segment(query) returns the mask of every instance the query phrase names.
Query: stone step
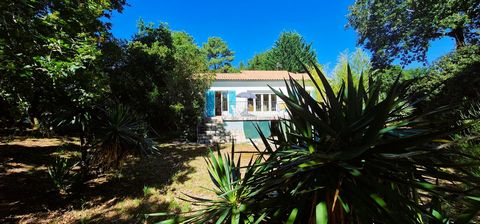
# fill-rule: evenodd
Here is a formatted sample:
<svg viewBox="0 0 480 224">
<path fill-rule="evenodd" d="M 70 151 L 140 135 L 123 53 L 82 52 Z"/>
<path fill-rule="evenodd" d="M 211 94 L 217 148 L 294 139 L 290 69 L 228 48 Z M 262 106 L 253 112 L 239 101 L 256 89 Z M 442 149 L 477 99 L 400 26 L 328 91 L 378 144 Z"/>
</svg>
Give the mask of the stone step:
<svg viewBox="0 0 480 224">
<path fill-rule="evenodd" d="M 204 134 L 209 135 L 209 136 L 218 134 L 218 132 L 216 131 L 210 130 L 208 130 L 204 132 Z"/>
<path fill-rule="evenodd" d="M 200 144 L 210 144 L 214 143 L 210 140 L 205 140 L 204 139 L 196 141 Z"/>
<path fill-rule="evenodd" d="M 231 138 L 226 132 L 224 126 L 222 117 L 212 117 L 210 118 L 205 118 L 203 123 L 199 125 L 198 129 L 196 130 L 198 131 L 197 142 L 207 144 L 217 142 L 229 142 Z"/>
</svg>

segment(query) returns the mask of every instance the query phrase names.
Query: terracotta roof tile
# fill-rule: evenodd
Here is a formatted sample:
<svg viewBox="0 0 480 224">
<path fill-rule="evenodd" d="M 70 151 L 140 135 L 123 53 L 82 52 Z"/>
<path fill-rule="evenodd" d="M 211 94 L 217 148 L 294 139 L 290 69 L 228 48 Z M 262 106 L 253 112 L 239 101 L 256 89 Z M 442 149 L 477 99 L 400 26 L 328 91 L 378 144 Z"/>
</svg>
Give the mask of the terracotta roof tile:
<svg viewBox="0 0 480 224">
<path fill-rule="evenodd" d="M 303 79 L 308 80 L 311 78 L 305 73 L 293 73 L 286 71 L 270 71 L 250 70 L 244 70 L 239 73 L 217 73 L 215 80 L 280 80 L 289 79 L 290 75 L 294 79 L 299 80 Z"/>
</svg>

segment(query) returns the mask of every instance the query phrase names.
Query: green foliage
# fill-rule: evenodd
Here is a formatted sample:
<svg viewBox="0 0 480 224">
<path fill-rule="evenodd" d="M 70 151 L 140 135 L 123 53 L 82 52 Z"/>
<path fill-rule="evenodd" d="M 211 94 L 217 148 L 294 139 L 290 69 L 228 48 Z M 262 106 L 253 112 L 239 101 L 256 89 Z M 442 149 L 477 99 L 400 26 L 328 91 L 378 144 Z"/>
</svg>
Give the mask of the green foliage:
<svg viewBox="0 0 480 224">
<path fill-rule="evenodd" d="M 449 120 L 453 122 L 460 118 L 461 114 L 467 111 L 471 104 L 477 101 L 480 97 L 480 90 L 477 88 L 480 83 L 480 46 L 466 46 L 444 56 L 434 63 L 429 72 L 428 76 L 421 80 L 416 88 L 423 90 L 425 95 L 427 95 L 427 99 L 416 106 L 421 110 L 426 111 L 433 107 L 445 105 L 460 105 L 457 110 L 453 110 L 440 116 L 433 116 L 432 119 L 440 119 Z"/>
<path fill-rule="evenodd" d="M 242 60 L 241 62 L 240 60 L 238 68 L 239 71 L 244 70 L 248 69 L 247 68 L 247 67 Z"/>
<path fill-rule="evenodd" d="M 194 38 L 184 32 L 173 32 L 172 34 L 175 51 L 174 55 L 175 61 L 174 73 L 169 80 L 167 86 L 169 87 L 168 91 L 171 101 L 181 106 L 182 110 L 175 112 L 175 120 L 178 124 L 180 130 L 182 130 L 186 137 L 192 139 L 196 134 L 196 127 L 198 120 L 202 117 L 205 103 L 204 93 L 208 88 L 212 78 L 208 73 L 207 61 L 203 51 L 194 43 Z"/>
<path fill-rule="evenodd" d="M 480 102 L 478 101 L 470 105 L 465 112 L 462 113 L 461 116 L 466 122 L 473 123 L 468 129 L 459 134 L 454 135 L 453 138 L 455 141 L 459 142 L 460 150 L 465 153 L 469 154 L 477 158 L 480 158 Z M 476 176 L 480 177 L 480 166 L 475 166 L 470 168 L 470 169 Z"/>
<path fill-rule="evenodd" d="M 96 165 L 104 167 L 115 167 L 119 165 L 120 161 L 130 155 L 146 155 L 154 153 L 157 151 L 153 141 L 147 137 L 147 125 L 133 113 L 131 111 L 128 107 L 121 105 L 115 105 L 115 106 L 108 108 L 95 120 L 93 125 L 94 137 L 91 141 L 93 148 L 93 165 Z"/>
<path fill-rule="evenodd" d="M 266 213 L 262 213 L 263 208 L 259 207 L 251 207 L 252 202 L 251 199 L 258 196 L 258 191 L 247 183 L 253 181 L 254 174 L 259 171 L 255 166 L 259 164 L 261 160 L 259 157 L 255 161 L 251 159 L 248 167 L 245 171 L 242 179 L 241 164 L 240 166 L 241 155 L 235 163 L 234 152 L 234 145 L 232 145 L 232 153 L 229 155 L 221 155 L 219 150 L 217 155 L 211 151 L 209 155 L 209 160 L 206 160 L 209 174 L 211 179 L 215 186 L 214 192 L 218 198 L 212 199 L 206 199 L 190 196 L 186 200 L 195 204 L 199 204 L 206 207 L 197 211 L 191 215 L 183 217 L 178 217 L 166 220 L 159 223 L 209 223 L 213 221 L 217 223 L 260 223 L 266 219 Z M 170 214 L 166 213 L 155 213 L 153 214 L 148 214 L 147 217 L 152 216 L 166 216 Z"/>
<path fill-rule="evenodd" d="M 357 48 L 354 53 L 349 53 L 347 50 L 341 53 L 335 66 L 333 72 L 333 76 L 331 81 L 332 83 L 332 87 L 334 91 L 338 91 L 341 87 L 344 80 L 347 80 L 347 66 L 350 66 L 352 77 L 353 75 L 354 84 L 357 85 L 359 84 L 357 82 L 362 74 L 369 74 L 372 68 L 370 58 L 361 48 Z M 367 84 L 366 82 L 363 84 Z"/>
<path fill-rule="evenodd" d="M 448 78 L 458 75 L 459 73 L 471 70 L 471 67 L 478 64 L 480 60 L 480 46 L 465 46 L 451 53 L 444 56 L 437 61 L 433 66 L 439 76 L 445 76 Z"/>
<path fill-rule="evenodd" d="M 280 36 L 276 42 L 271 50 L 271 57 L 275 67 L 276 65 L 278 70 L 285 70 L 293 72 L 305 72 L 304 68 L 301 63 L 307 64 L 308 63 L 316 62 L 316 53 L 311 48 L 311 43 L 307 44 L 303 37 L 299 34 L 295 32 L 283 32 Z"/>
<path fill-rule="evenodd" d="M 448 136 L 464 129 L 463 125 L 453 127 L 423 119 L 424 115 L 414 115 L 411 103 L 412 95 L 407 93 L 413 81 L 395 82 L 384 96 L 380 93 L 379 83 L 372 83 L 366 88 L 361 76 L 355 85 L 350 67 L 347 66 L 347 79 L 341 89 L 336 93 L 318 67 L 314 66 L 321 83 L 314 83 L 318 91 L 322 91 L 322 102 L 315 101 L 301 84 L 293 79 L 289 80 L 286 93 L 272 89 L 286 104 L 290 113 L 290 119 L 277 126 L 273 127 L 278 135 L 268 140 L 261 134 L 265 150 L 258 149 L 260 154 L 255 165 L 249 165 L 247 170 L 255 169 L 252 177 L 245 177 L 237 181 L 243 187 L 236 187 L 232 192 L 242 189 L 254 189 L 255 193 L 242 200 L 248 216 L 264 217 L 262 223 L 327 223 L 443 223 L 453 219 L 457 223 L 467 223 L 480 209 L 472 200 L 479 199 L 480 179 L 465 169 L 480 164 L 479 159 L 459 152 L 454 143 L 448 140 Z M 453 198 L 458 202 L 472 203 L 472 206 L 453 217 L 447 216 L 442 210 L 442 206 Z M 214 205 L 212 210 L 200 215 L 216 217 L 222 210 Z M 441 113 L 445 108 L 434 108 L 427 113 Z M 221 176 L 226 177 L 235 175 L 235 170 Z"/>
<path fill-rule="evenodd" d="M 353 76 L 348 66 L 346 84 L 339 92 L 334 92 L 324 76 L 317 70 L 325 89 L 323 103 L 318 104 L 305 92 L 300 84 L 291 79 L 287 96 L 280 92 L 276 92 L 285 102 L 291 114 L 291 120 L 286 122 L 284 131 L 278 130 L 282 133 L 274 143 L 279 146 L 264 163 L 275 169 L 266 176 L 275 173 L 276 178 L 266 179 L 264 185 L 272 182 L 283 183 L 274 191 L 285 192 L 282 199 L 299 207 L 286 207 L 285 213 L 295 208 L 303 215 L 300 224 L 313 219 L 309 213 L 320 202 L 327 202 L 328 216 L 333 223 L 366 222 L 373 220 L 385 223 L 422 223 L 418 218 L 421 213 L 428 219 L 436 220 L 425 208 L 433 208 L 432 198 L 448 202 L 452 190 L 464 196 L 470 194 L 463 188 L 474 189 L 480 184 L 480 180 L 456 167 L 455 163 L 461 167 L 453 158 L 461 157 L 454 148 L 445 149 L 441 144 L 430 144 L 458 129 L 440 128 L 410 113 L 411 107 L 408 103 L 411 99 L 407 92 L 411 82 L 395 83 L 385 96 L 381 97 L 378 84 L 371 85 L 366 90 L 361 77 L 358 85 L 354 85 Z M 446 181 L 457 180 L 466 185 L 443 186 L 442 179 Z M 457 175 L 445 171 L 443 167 L 453 167 Z M 428 112 L 435 113 L 441 111 L 437 108 Z M 439 182 L 432 182 L 436 177 Z M 474 191 L 474 195 L 480 194 Z"/>
<path fill-rule="evenodd" d="M 108 37 L 109 24 L 101 20 L 102 17 L 107 17 L 114 11 L 122 11 L 125 0 L 109 0 L 82 2 L 74 1 L 59 1 L 55 0 L 45 1 L 17 1 L 7 0 L 0 3 L 0 9 L 3 13 L 0 17 L 0 71 L 3 75 L 0 78 L 1 99 L 16 116 L 4 118 L 15 121 L 19 117 L 41 117 L 43 113 L 54 112 L 58 105 L 82 102 L 102 89 L 94 85 L 98 71 L 97 67 L 101 53 L 98 48 Z"/>
<path fill-rule="evenodd" d="M 277 67 L 273 65 L 277 63 L 270 61 L 271 57 L 272 57 L 270 51 L 266 51 L 266 52 L 255 54 L 253 58 L 248 61 L 248 69 L 255 70 L 275 70 Z"/>
<path fill-rule="evenodd" d="M 206 43 L 203 44 L 202 49 L 205 53 L 207 57 L 208 61 L 208 66 L 212 71 L 219 72 L 230 72 L 233 68 L 231 63 L 234 59 L 234 52 L 229 49 L 227 44 L 224 40 L 219 37 L 209 37 Z"/>
<path fill-rule="evenodd" d="M 426 89 L 426 83 L 435 78 L 430 76 L 431 70 L 432 69 L 424 67 L 409 69 L 404 69 L 400 66 L 391 66 L 387 68 L 382 70 L 377 70 L 373 73 L 373 77 L 377 81 L 381 83 L 380 87 L 383 93 L 387 92 L 395 82 L 398 76 L 400 81 L 405 81 L 415 79 L 419 80 L 411 85 L 414 86 L 410 89 L 414 89 L 417 93 L 422 91 L 423 95 L 427 94 Z M 428 94 L 434 96 L 430 91 Z"/>
<path fill-rule="evenodd" d="M 349 25 L 355 29 L 359 36 L 359 43 L 363 45 L 373 53 L 372 59 L 375 67 L 383 67 L 389 64 L 399 55 L 405 65 L 415 61 L 421 61 L 426 62 L 426 53 L 429 47 L 430 41 L 446 37 L 450 37 L 455 39 L 457 48 L 467 45 L 473 45 L 478 44 L 479 38 L 478 28 L 480 17 L 478 10 L 480 3 L 474 0 L 449 0 L 427 1 L 380 1 L 358 0 L 350 7 L 350 14 L 348 15 Z"/>
<path fill-rule="evenodd" d="M 60 157 L 56 157 L 52 165 L 48 166 L 47 170 L 50 178 L 54 184 L 55 188 L 61 192 L 65 192 L 72 184 L 73 178 L 73 174 L 71 174 L 72 168 L 76 166 L 79 163 L 73 163 L 71 159 Z"/>
<path fill-rule="evenodd" d="M 461 115 L 467 111 L 471 104 L 476 102 L 480 95 L 477 87 L 480 83 L 480 76 L 479 72 L 480 64 L 480 46 L 466 46 L 444 56 L 435 62 L 432 66 L 413 69 L 403 69 L 399 66 L 393 66 L 376 72 L 373 78 L 382 83 L 381 88 L 383 92 L 387 92 L 390 87 L 394 83 L 396 75 L 400 75 L 400 80 L 404 80 L 417 79 L 412 88 L 420 101 L 416 103 L 417 112 L 422 113 L 441 106 L 450 105 L 457 105 L 456 109 L 444 113 L 428 116 L 432 120 L 444 120 L 452 123 L 456 123 L 458 119 L 461 119 Z"/>
<path fill-rule="evenodd" d="M 477 158 L 480 158 L 480 142 L 478 138 L 479 138 L 480 134 L 480 124 L 477 123 L 463 135 L 458 135 L 454 136 L 455 140 L 459 141 L 461 150 L 465 153 L 471 154 L 473 156 Z M 472 167 L 471 170 L 476 176 L 480 177 L 480 166 L 475 166 L 477 167 Z"/>
<path fill-rule="evenodd" d="M 195 127 L 204 107 L 203 95 L 209 83 L 209 75 L 202 75 L 208 70 L 206 56 L 196 44 L 191 36 L 182 32 L 171 32 L 164 23 L 158 27 L 140 22 L 138 32 L 130 42 L 113 39 L 109 31 L 110 24 L 101 18 L 108 17 L 112 11 L 121 11 L 125 2 L 116 0 L 79 3 L 75 1 L 57 1 L 8 1 L 0 3 L 0 8 L 9 13 L 2 14 L 0 41 L 0 72 L 5 75 L 0 76 L 0 124 L 4 127 L 12 127 L 25 122 L 29 127 L 36 118 L 45 130 L 54 130 L 58 134 L 66 134 L 79 135 L 83 146 L 86 140 L 90 118 L 96 106 L 111 103 L 122 103 L 143 116 L 152 127 L 161 134 L 171 132 L 192 139 L 195 134 Z"/>
<path fill-rule="evenodd" d="M 123 104 L 127 105 L 135 111 L 139 112 L 139 114 L 151 114 L 156 111 L 168 110 L 168 103 L 163 95 L 166 84 L 165 78 L 172 74 L 174 64 L 173 49 L 173 40 L 170 32 L 168 28 L 165 24 L 160 24 L 158 29 L 151 24 L 145 25 L 141 20 L 139 26 L 139 30 L 131 42 L 117 46 L 123 50 L 121 58 L 122 61 L 118 62 L 118 66 L 111 72 L 110 79 L 110 85 L 114 96 Z M 166 105 L 167 108 L 158 109 L 161 104 Z M 147 120 L 154 119 L 147 116 Z"/>
<path fill-rule="evenodd" d="M 111 80 L 110 84 L 113 94 L 117 101 L 128 106 L 137 113 L 145 117 L 147 122 L 160 134 L 173 133 L 181 134 L 191 140 L 195 135 L 196 125 L 202 114 L 204 103 L 203 95 L 210 82 L 205 54 L 194 42 L 193 38 L 185 32 L 172 32 L 164 23 L 156 27 L 152 24 L 145 25 L 141 20 L 139 30 L 131 42 L 117 45 L 120 53 L 119 61 L 110 76 Z"/>
<path fill-rule="evenodd" d="M 248 63 L 249 69 L 256 70 L 286 70 L 292 72 L 305 72 L 302 63 L 307 64 L 318 61 L 317 60 L 315 51 L 311 48 L 312 43 L 308 44 L 301 35 L 295 32 L 283 32 L 277 40 L 272 48 L 266 52 L 255 55 Z"/>
</svg>

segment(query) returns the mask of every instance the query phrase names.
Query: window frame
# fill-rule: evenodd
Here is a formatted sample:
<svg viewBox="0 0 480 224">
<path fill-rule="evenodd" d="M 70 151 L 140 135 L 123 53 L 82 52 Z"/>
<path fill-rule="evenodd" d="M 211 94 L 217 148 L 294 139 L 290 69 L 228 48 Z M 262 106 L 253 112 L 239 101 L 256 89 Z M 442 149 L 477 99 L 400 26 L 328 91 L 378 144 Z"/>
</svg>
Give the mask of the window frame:
<svg viewBox="0 0 480 224">
<path fill-rule="evenodd" d="M 277 96 L 273 93 L 252 93 L 255 94 L 256 98 L 254 101 L 252 98 L 253 104 L 253 110 L 248 112 L 276 112 L 278 108 L 278 96 Z M 247 107 L 248 109 L 248 104 L 250 99 L 247 99 Z M 266 104 L 265 103 L 265 95 L 267 99 L 266 99 L 267 104 Z M 275 98 L 275 101 L 272 101 L 273 98 Z M 275 105 L 271 104 L 275 102 Z M 268 108 L 265 108 L 265 104 L 267 107 Z M 257 107 L 260 106 L 259 108 Z"/>
<path fill-rule="evenodd" d="M 270 94 L 270 98 L 269 102 L 270 106 L 270 111 L 275 111 L 273 112 L 277 111 L 278 103 L 278 96 L 274 94 Z M 273 101 L 273 98 L 275 98 L 275 101 Z M 272 103 L 276 102 L 275 103 L 275 104 Z"/>
<path fill-rule="evenodd" d="M 256 93 L 255 92 L 256 99 L 254 101 L 254 111 L 257 112 L 261 112 L 262 110 L 262 94 Z M 260 106 L 259 110 L 258 111 L 258 106 Z M 261 105 L 258 105 L 259 104 Z"/>
<path fill-rule="evenodd" d="M 221 111 L 224 112 L 228 112 L 229 110 L 229 102 L 228 91 L 221 91 Z M 225 110 L 224 111 L 225 105 L 227 110 Z"/>
<path fill-rule="evenodd" d="M 262 103 L 261 107 L 261 111 L 264 112 L 270 112 L 270 105 L 269 107 L 270 101 L 270 95 L 272 94 L 268 94 L 269 93 L 265 94 L 262 94 L 261 105 Z M 266 97 L 267 99 L 264 98 Z M 265 107 L 266 105 L 266 109 Z"/>
</svg>

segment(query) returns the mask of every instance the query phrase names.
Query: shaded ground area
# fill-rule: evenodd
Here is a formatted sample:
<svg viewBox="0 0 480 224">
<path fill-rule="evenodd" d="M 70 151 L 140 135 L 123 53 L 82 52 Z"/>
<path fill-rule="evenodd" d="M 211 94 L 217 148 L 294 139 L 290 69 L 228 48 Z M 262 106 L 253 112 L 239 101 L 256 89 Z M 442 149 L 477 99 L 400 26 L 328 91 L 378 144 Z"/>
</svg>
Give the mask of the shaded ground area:
<svg viewBox="0 0 480 224">
<path fill-rule="evenodd" d="M 160 155 L 143 158 L 129 158 L 119 171 L 103 174 L 88 183 L 87 188 L 81 195 L 73 195 L 61 196 L 54 190 L 53 185 L 48 176 L 47 167 L 53 161 L 56 156 L 65 156 L 72 157 L 79 156 L 75 139 L 15 139 L 8 143 L 0 143 L 0 223 L 146 223 L 143 214 L 152 212 L 167 211 L 188 211 L 195 208 L 189 204 L 179 199 L 187 194 L 199 197 L 214 197 L 207 189 L 212 187 L 205 164 L 204 157 L 210 152 L 205 146 L 193 144 L 173 143 L 160 145 Z M 249 145 L 237 145 L 236 150 L 247 151 L 253 148 Z M 70 147 L 62 147 L 70 150 L 58 151 L 59 147 L 66 144 Z M 230 152 L 230 146 L 222 146 L 224 152 Z M 247 161 L 247 157 L 241 159 Z"/>
</svg>

